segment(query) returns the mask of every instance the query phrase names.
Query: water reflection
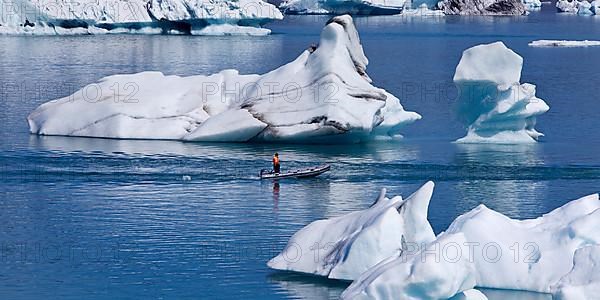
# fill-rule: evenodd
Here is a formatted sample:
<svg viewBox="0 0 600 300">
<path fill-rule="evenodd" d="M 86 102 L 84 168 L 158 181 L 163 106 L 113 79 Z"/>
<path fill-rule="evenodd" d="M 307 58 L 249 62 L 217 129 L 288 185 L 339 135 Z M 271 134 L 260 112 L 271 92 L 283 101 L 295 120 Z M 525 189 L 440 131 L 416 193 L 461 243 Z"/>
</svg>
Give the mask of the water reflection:
<svg viewBox="0 0 600 300">
<path fill-rule="evenodd" d="M 336 280 L 331 280 L 321 277 L 288 272 L 283 272 L 277 271 L 268 275 L 267 280 L 271 283 L 276 284 L 280 290 L 295 299 L 338 299 L 342 292 L 350 284 L 347 282 Z"/>
<path fill-rule="evenodd" d="M 534 172 L 543 173 L 543 171 L 535 171 L 531 167 L 543 166 L 544 162 L 539 156 L 539 148 L 537 144 L 529 145 L 472 145 L 458 144 L 455 160 L 455 164 L 468 168 L 485 170 L 485 176 L 495 180 L 467 180 L 456 182 L 454 187 L 456 194 L 457 207 L 459 211 L 466 211 L 482 203 L 491 208 L 509 216 L 518 218 L 535 217 L 531 212 L 543 210 L 542 202 L 547 193 L 547 181 L 535 181 L 527 176 L 528 172 L 536 176 L 543 176 Z"/>
</svg>

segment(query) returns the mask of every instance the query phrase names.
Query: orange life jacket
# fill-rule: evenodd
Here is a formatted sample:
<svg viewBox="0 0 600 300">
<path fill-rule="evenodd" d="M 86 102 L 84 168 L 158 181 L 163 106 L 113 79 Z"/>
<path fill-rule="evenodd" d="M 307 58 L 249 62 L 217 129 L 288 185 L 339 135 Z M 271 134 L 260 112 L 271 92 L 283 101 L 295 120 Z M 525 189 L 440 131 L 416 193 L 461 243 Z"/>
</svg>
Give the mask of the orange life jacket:
<svg viewBox="0 0 600 300">
<path fill-rule="evenodd" d="M 280 164 L 279 159 L 277 156 L 274 156 L 273 159 L 273 165 L 278 166 Z"/>
</svg>

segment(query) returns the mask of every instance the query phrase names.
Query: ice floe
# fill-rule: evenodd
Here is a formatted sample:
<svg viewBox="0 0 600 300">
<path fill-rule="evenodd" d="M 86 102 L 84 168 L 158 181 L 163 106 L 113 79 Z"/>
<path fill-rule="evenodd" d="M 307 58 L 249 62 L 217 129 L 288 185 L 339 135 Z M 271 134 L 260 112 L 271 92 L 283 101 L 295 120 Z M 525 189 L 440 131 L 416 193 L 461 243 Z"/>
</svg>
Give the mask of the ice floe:
<svg viewBox="0 0 600 300">
<path fill-rule="evenodd" d="M 385 15 L 398 14 L 402 12 L 405 6 L 405 0 L 351 0 L 347 1 L 343 0 L 288 0 L 281 3 L 279 7 L 286 14 L 344 14 L 367 15 Z"/>
<path fill-rule="evenodd" d="M 428 182 L 404 201 L 399 195 L 390 199 L 385 197 L 384 189 L 375 203 L 367 209 L 328 219 L 315 221 L 300 230 L 291 237 L 283 251 L 268 262 L 268 266 L 273 269 L 294 271 L 319 275 L 334 279 L 352 280 L 358 278 L 360 274 L 379 263 L 387 259 L 396 257 L 408 248 L 430 242 L 436 237 L 427 219 L 427 213 L 434 186 L 433 182 Z"/>
<path fill-rule="evenodd" d="M 323 30 L 318 47 L 312 47 L 305 51 L 294 61 L 263 75 L 241 75 L 235 70 L 225 70 L 209 76 L 166 76 L 159 72 L 146 72 L 135 74 L 110 76 L 84 87 L 72 95 L 42 104 L 29 115 L 28 120 L 31 133 L 43 135 L 57 135 L 114 138 L 239 142 L 254 141 L 315 142 L 326 143 L 367 141 L 376 137 L 394 138 L 404 125 L 420 119 L 420 114 L 405 111 L 397 98 L 382 89 L 373 86 L 366 72 L 368 61 L 364 53 L 351 17 L 346 15 L 332 18 Z"/>
<path fill-rule="evenodd" d="M 600 41 L 596 41 L 584 40 L 580 41 L 570 40 L 537 40 L 529 43 L 529 46 L 534 47 L 581 47 L 600 46 Z"/>
<path fill-rule="evenodd" d="M 3 12 L 0 18 L 0 34 L 27 34 L 32 35 L 77 34 L 128 33 L 150 34 L 165 33 L 205 34 L 214 35 L 218 32 L 225 34 L 269 34 L 269 30 L 261 27 L 272 20 L 282 19 L 282 14 L 275 6 L 261 0 L 152 0 L 148 1 L 138 0 L 108 0 L 86 1 L 46 0 L 26 0 L 12 1 L 0 0 Z"/>
<path fill-rule="evenodd" d="M 458 113 L 460 120 L 464 122 L 468 129 L 467 135 L 456 141 L 462 143 L 528 143 L 533 142 L 543 135 L 535 130 L 536 117 L 548 111 L 549 107 L 543 100 L 535 96 L 535 85 L 526 83 L 520 84 L 521 71 L 523 62 L 523 58 L 508 48 L 501 42 L 475 46 L 464 51 L 455 73 L 453 80 L 459 91 Z"/>
</svg>

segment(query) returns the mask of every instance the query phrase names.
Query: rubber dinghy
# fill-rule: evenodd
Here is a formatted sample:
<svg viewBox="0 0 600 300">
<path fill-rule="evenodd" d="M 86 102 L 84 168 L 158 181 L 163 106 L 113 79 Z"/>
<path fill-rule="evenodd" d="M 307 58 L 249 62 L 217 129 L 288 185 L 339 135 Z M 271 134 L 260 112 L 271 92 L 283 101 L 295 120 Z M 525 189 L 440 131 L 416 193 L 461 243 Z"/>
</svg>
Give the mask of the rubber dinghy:
<svg viewBox="0 0 600 300">
<path fill-rule="evenodd" d="M 299 178 L 312 177 L 317 176 L 326 172 L 330 170 L 330 165 L 323 165 L 315 167 L 300 169 L 292 170 L 285 172 L 276 173 L 265 169 L 261 170 L 259 175 L 260 179 L 271 179 L 288 178 L 292 177 Z"/>
</svg>

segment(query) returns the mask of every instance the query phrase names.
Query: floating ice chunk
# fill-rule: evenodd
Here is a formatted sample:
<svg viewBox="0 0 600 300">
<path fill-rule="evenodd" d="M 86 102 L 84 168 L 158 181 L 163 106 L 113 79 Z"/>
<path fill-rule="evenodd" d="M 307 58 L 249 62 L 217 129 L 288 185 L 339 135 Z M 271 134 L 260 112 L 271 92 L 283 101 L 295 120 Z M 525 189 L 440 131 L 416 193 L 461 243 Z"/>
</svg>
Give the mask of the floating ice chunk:
<svg viewBox="0 0 600 300">
<path fill-rule="evenodd" d="M 557 10 L 561 13 L 567 13 L 587 15 L 591 14 L 590 8 L 593 6 L 588 2 L 584 0 L 583 1 L 569 0 L 558 0 L 556 3 Z"/>
<path fill-rule="evenodd" d="M 522 0 L 522 2 L 527 10 L 537 10 L 541 9 L 542 4 L 541 0 Z"/>
<path fill-rule="evenodd" d="M 191 29 L 191 35 L 217 36 L 232 35 L 264 36 L 271 33 L 270 29 L 248 26 L 242 26 L 227 24 L 217 24 L 209 26 L 203 27 L 198 30 Z"/>
<path fill-rule="evenodd" d="M 468 128 L 468 135 L 456 141 L 460 143 L 527 143 L 534 142 L 538 137 L 543 135 L 535 130 L 536 116 L 544 113 L 550 108 L 543 100 L 535 96 L 535 84 L 519 84 L 523 59 L 518 54 L 507 48 L 501 41 L 496 43 L 480 45 L 465 50 L 455 72 L 454 81 L 459 90 L 459 98 L 458 115 Z"/>
<path fill-rule="evenodd" d="M 340 0 L 288 0 L 280 3 L 280 9 L 286 14 L 344 14 L 367 15 L 388 15 L 401 13 L 405 5 L 405 0 L 352 0 L 348 1 Z"/>
<path fill-rule="evenodd" d="M 350 16 L 339 16 L 330 20 L 322 32 L 319 46 L 305 51 L 294 61 L 263 75 L 241 75 L 235 70 L 225 70 L 209 76 L 166 76 L 158 72 L 146 72 L 135 74 L 110 76 L 87 86 L 67 97 L 51 101 L 41 105 L 28 116 L 31 133 L 45 135 L 85 136 L 89 137 L 238 142 L 253 141 L 318 142 L 324 143 L 369 141 L 377 136 L 396 136 L 402 126 L 420 119 L 420 114 L 405 111 L 397 98 L 382 89 L 373 86 L 366 72 L 368 61 L 363 51 L 358 34 Z"/>
<path fill-rule="evenodd" d="M 433 182 L 428 182 L 412 195 L 405 200 L 398 196 L 391 199 L 385 197 L 384 189 L 378 199 L 370 208 L 325 220 L 315 221 L 300 230 L 293 235 L 283 251 L 268 262 L 268 266 L 273 269 L 294 271 L 319 275 L 335 279 L 354 280 L 363 272 L 389 257 L 395 257 L 411 245 L 431 242 L 435 237 L 427 218 L 428 207 L 434 186 Z"/>
<path fill-rule="evenodd" d="M 456 234 L 443 234 L 435 241 L 415 253 L 409 254 L 410 250 L 398 257 L 389 258 L 365 272 L 344 291 L 341 297 L 343 299 L 402 299 L 411 300 L 434 299 L 447 299 L 461 293 L 472 289 L 476 283 L 474 266 L 467 256 L 462 254 L 468 252 L 467 241 L 462 233 Z M 468 297 L 471 292 L 467 292 L 462 299 L 472 299 Z"/>
<path fill-rule="evenodd" d="M 529 46 L 534 47 L 581 47 L 600 46 L 600 41 L 594 41 L 584 40 L 580 41 L 568 40 L 537 40 L 529 43 Z"/>
<path fill-rule="evenodd" d="M 422 3 L 415 9 L 407 9 L 401 14 L 404 16 L 418 16 L 422 17 L 425 16 L 429 17 L 436 16 L 445 16 L 444 12 L 440 10 L 430 9 L 427 4 L 428 3 Z"/>
<path fill-rule="evenodd" d="M 418 251 L 406 251 L 398 257 L 391 257 L 365 272 L 344 292 L 343 298 L 348 299 L 369 297 L 385 299 L 392 295 L 404 299 L 445 299 L 476 286 L 485 288 L 519 290 L 556 294 L 567 299 L 591 299 L 587 296 L 597 292 L 598 269 L 600 237 L 600 201 L 597 193 L 570 202 L 539 218 L 526 220 L 515 220 L 481 205 L 458 218 L 428 246 Z"/>
<path fill-rule="evenodd" d="M 585 1 L 579 1 L 577 5 L 577 14 L 582 15 L 593 15 L 593 13 L 591 10 L 592 4 L 591 6 L 590 2 L 583 0 Z"/>
<path fill-rule="evenodd" d="M 282 19 L 282 15 L 274 5 L 260 0 L 138 0 L 108 0 L 90 1 L 83 3 L 64 0 L 25 0 L 16 2 L 4 0 L 0 0 L 0 6 L 5 10 L 0 22 L 0 34 L 34 34 L 38 35 L 59 34 L 95 34 L 111 32 L 120 33 L 138 33 L 143 34 L 208 32 L 213 33 L 224 30 L 223 25 L 229 25 L 227 33 L 244 32 L 239 27 L 254 28 L 245 30 L 247 35 L 250 31 L 253 35 L 269 33 L 269 30 L 261 30 L 262 26 L 272 20 Z M 91 28 L 101 28 L 102 30 L 90 29 Z M 219 28 L 210 28 L 212 25 Z"/>
<path fill-rule="evenodd" d="M 553 287 L 555 300 L 565 300 L 596 299 L 600 294 L 600 246 L 589 246 L 578 249 L 575 253 L 573 260 L 573 269 L 566 275 Z"/>
</svg>

